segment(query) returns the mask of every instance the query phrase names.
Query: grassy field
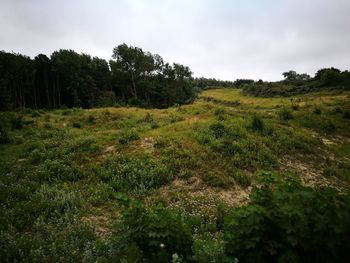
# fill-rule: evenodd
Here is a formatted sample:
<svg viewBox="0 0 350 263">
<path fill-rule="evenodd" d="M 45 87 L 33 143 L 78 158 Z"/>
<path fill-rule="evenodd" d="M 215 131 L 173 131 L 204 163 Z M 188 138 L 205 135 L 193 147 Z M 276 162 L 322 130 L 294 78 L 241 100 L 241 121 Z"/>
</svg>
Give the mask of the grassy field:
<svg viewBox="0 0 350 263">
<path fill-rule="evenodd" d="M 213 89 L 202 92 L 194 104 L 162 109 L 145 109 L 130 107 L 116 107 L 85 110 L 81 109 L 67 109 L 47 111 L 25 110 L 19 113 L 1 112 L 1 121 L 4 128 L 0 150 L 1 241 L 3 261 L 27 260 L 41 262 L 108 261 L 115 256 L 135 263 L 141 256 L 151 258 L 156 252 L 147 255 L 136 237 L 125 246 L 127 238 L 121 234 L 126 232 L 125 220 L 140 216 L 158 230 L 157 215 L 178 230 L 179 236 L 170 234 L 170 240 L 186 243 L 183 238 L 188 235 L 192 243 L 188 244 L 192 262 L 205 262 L 211 256 L 214 262 L 223 255 L 227 244 L 220 227 L 220 212 L 244 206 L 249 202 L 252 189 L 260 185 L 264 174 L 287 174 L 300 179 L 302 185 L 317 189 L 328 185 L 342 193 L 347 192 L 350 188 L 350 92 L 327 92 L 284 98 L 258 98 L 246 96 L 238 89 Z M 164 242 L 169 248 L 173 262 L 182 262 L 180 247 L 172 247 Z M 173 222 L 180 222 L 185 217 L 190 226 L 178 226 Z M 154 217 L 142 214 L 140 209 L 154 211 Z M 132 210 L 125 209 L 125 203 L 140 208 Z M 162 257 L 163 253 L 157 254 L 160 262 L 167 262 Z M 159 226 L 166 235 L 168 226 Z"/>
</svg>

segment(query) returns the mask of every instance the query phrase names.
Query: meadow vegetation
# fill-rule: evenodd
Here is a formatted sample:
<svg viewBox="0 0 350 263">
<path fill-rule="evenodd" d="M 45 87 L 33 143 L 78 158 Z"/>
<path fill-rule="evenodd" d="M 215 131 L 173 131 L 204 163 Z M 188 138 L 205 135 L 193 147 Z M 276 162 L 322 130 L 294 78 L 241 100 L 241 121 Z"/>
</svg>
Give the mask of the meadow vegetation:
<svg viewBox="0 0 350 263">
<path fill-rule="evenodd" d="M 2 262 L 263 262 L 345 262 L 349 260 L 350 212 L 350 93 L 346 91 L 324 91 L 286 97 L 261 98 L 251 96 L 239 89 L 218 88 L 203 91 L 193 104 L 172 106 L 166 109 L 147 109 L 119 106 L 89 109 L 78 108 L 47 110 L 22 109 L 15 112 L 0 112 L 0 257 Z"/>
</svg>

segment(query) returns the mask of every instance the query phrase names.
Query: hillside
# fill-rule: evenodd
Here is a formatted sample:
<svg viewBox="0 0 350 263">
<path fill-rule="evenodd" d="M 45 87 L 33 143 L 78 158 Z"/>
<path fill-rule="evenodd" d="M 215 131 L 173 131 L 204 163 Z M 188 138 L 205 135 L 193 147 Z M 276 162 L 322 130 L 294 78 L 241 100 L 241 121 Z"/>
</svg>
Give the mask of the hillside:
<svg viewBox="0 0 350 263">
<path fill-rule="evenodd" d="M 258 204 L 263 207 L 271 200 L 282 217 L 291 218 L 291 224 L 306 229 L 312 225 L 301 225 L 306 221 L 335 211 L 331 200 L 339 199 L 339 211 L 344 211 L 344 218 L 349 209 L 341 209 L 350 186 L 350 92 L 337 90 L 290 97 L 260 98 L 244 95 L 240 89 L 217 89 L 204 90 L 192 104 L 162 109 L 145 109 L 133 107 L 117 107 L 86 109 L 26 110 L 19 112 L 1 112 L 0 177 L 1 213 L 1 257 L 9 261 L 25 259 L 51 262 L 108 261 L 125 258 L 131 263 L 146 257 L 151 261 L 165 262 L 171 257 L 174 262 L 207 262 L 209 256 L 215 262 L 233 262 L 218 260 L 237 258 L 242 262 L 249 262 L 249 253 L 255 253 L 263 262 L 270 257 L 255 252 L 267 250 L 247 232 L 242 233 L 243 240 L 229 234 L 232 229 L 244 231 L 244 226 L 259 226 L 263 220 L 249 221 L 249 215 L 257 210 L 238 210 Z M 313 244 L 310 255 L 302 249 L 287 242 L 282 246 L 270 243 L 271 248 L 282 254 L 290 247 L 294 258 L 304 253 L 311 259 L 317 248 L 328 252 L 331 260 L 345 248 L 340 245 L 330 248 L 319 247 L 323 233 L 333 233 L 328 227 Z M 264 189 L 283 189 L 286 195 L 285 199 L 271 196 L 263 202 Z M 326 225 L 345 223 L 340 214 L 337 218 L 318 220 Z M 310 241 L 295 230 L 293 238 L 303 246 Z M 336 245 L 346 239 L 348 229 L 333 238 Z M 328 204 L 323 210 L 310 210 L 316 202 Z M 235 244 L 247 241 L 251 237 L 254 245 L 244 244 L 235 252 Z M 299 210 L 302 219 L 286 212 Z M 247 220 L 242 224 L 235 220 L 241 216 Z M 311 198 L 304 204 L 299 198 Z M 283 238 L 269 236 L 273 241 Z M 291 204 L 280 209 L 280 204 Z M 263 230 L 255 229 L 254 234 Z"/>
</svg>

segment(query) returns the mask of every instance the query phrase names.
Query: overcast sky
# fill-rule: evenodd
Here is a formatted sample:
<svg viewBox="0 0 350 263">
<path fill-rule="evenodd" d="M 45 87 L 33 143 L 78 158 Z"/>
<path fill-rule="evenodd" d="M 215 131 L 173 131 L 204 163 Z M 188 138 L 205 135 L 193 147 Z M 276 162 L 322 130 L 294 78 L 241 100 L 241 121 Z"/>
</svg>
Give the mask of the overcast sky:
<svg viewBox="0 0 350 263">
<path fill-rule="evenodd" d="M 168 62 L 177 62 L 189 66 L 196 76 L 203 76 L 224 79 L 249 78 L 269 80 L 278 80 L 282 78 L 281 72 L 293 69 L 301 73 L 307 72 L 312 75 L 320 68 L 334 66 L 344 70 L 350 68 L 350 0 L 147 0 L 0 0 L 0 50 L 19 52 L 33 57 L 41 52 L 49 55 L 55 50 L 63 48 L 71 49 L 107 59 L 111 58 L 112 49 L 119 44 L 126 43 L 160 55 Z"/>
</svg>

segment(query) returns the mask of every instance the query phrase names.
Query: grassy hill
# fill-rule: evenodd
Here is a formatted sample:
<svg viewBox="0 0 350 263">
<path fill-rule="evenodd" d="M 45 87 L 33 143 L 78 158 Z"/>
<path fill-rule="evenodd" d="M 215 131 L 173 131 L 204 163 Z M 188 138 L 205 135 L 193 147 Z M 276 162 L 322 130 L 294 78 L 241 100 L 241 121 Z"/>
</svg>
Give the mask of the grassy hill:
<svg viewBox="0 0 350 263">
<path fill-rule="evenodd" d="M 338 91 L 315 93 L 283 98 L 258 98 L 243 95 L 240 89 L 212 89 L 202 92 L 193 104 L 165 109 L 145 109 L 130 107 L 114 107 L 85 110 L 81 109 L 67 109 L 48 111 L 24 110 L 20 113 L 1 112 L 1 119 L 0 171 L 1 221 L 1 257 L 7 261 L 21 260 L 54 261 L 110 261 L 117 258 L 137 263 L 140 258 L 147 258 L 154 261 L 165 262 L 171 257 L 174 262 L 188 261 L 201 262 L 225 262 L 222 258 L 239 258 L 241 262 L 249 261 L 251 250 L 241 247 L 239 251 L 249 251 L 242 255 L 229 246 L 236 244 L 227 231 L 232 231 L 232 212 L 239 218 L 241 211 L 237 207 L 249 207 L 261 191 L 261 186 L 286 187 L 284 182 L 294 182 L 293 199 L 297 193 L 320 201 L 330 195 L 318 195 L 324 187 L 331 187 L 335 192 L 332 198 L 343 198 L 350 188 L 350 92 Z M 269 244 L 277 251 L 285 251 L 285 248 Z M 291 207 L 296 209 L 300 201 L 291 203 Z M 280 199 L 270 199 L 277 204 L 281 204 Z M 257 226 L 262 222 L 256 221 L 253 225 Z M 263 255 L 260 262 L 268 256 Z"/>
</svg>

